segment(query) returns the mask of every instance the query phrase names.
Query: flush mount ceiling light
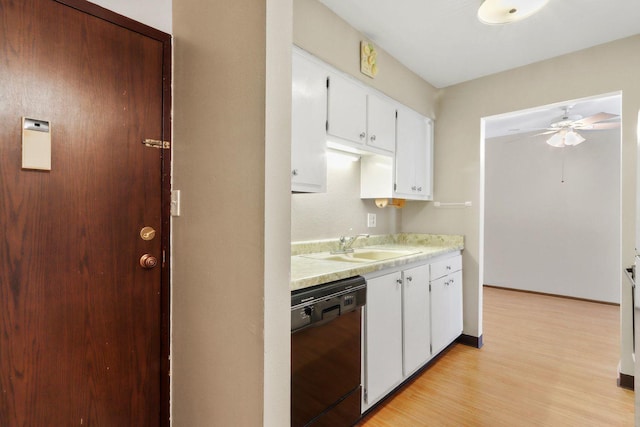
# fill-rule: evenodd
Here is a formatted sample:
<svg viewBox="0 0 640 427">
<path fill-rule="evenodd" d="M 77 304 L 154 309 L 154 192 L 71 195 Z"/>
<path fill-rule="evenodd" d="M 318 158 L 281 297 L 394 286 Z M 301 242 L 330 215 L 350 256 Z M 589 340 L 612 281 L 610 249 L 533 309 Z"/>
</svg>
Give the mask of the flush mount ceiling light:
<svg viewBox="0 0 640 427">
<path fill-rule="evenodd" d="M 484 0 L 478 11 L 478 18 L 482 23 L 489 24 L 505 24 L 522 20 L 536 13 L 547 4 L 549 0 Z"/>
</svg>

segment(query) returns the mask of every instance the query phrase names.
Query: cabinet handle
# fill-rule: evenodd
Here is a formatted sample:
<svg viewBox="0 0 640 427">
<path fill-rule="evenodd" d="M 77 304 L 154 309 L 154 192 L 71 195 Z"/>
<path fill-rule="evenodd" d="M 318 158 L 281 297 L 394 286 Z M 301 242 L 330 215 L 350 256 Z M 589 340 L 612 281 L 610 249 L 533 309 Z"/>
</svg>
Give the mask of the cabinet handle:
<svg viewBox="0 0 640 427">
<path fill-rule="evenodd" d="M 370 138 L 371 141 L 375 141 L 376 139 L 376 135 L 372 135 Z"/>
<path fill-rule="evenodd" d="M 400 284 L 398 285 L 402 284 L 402 279 L 398 279 L 396 280 L 397 284 Z"/>
<path fill-rule="evenodd" d="M 410 276 L 408 276 L 407 279 L 407 281 L 411 282 L 412 281 L 412 277 Z"/>
<path fill-rule="evenodd" d="M 363 132 L 359 135 L 360 139 L 364 139 L 366 135 L 366 134 L 367 133 Z"/>
<path fill-rule="evenodd" d="M 292 171 L 292 175 L 295 176 L 299 175 L 298 174 L 298 170 L 297 169 L 293 169 Z"/>
</svg>

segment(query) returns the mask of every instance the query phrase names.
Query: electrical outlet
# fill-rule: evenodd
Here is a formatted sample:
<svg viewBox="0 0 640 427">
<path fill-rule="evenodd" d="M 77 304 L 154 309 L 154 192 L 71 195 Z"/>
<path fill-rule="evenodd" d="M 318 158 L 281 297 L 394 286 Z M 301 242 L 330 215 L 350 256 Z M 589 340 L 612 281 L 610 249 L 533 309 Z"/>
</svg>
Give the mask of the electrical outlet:
<svg viewBox="0 0 640 427">
<path fill-rule="evenodd" d="M 367 216 L 367 226 L 370 228 L 376 227 L 376 214 L 374 213 L 368 213 Z"/>
</svg>

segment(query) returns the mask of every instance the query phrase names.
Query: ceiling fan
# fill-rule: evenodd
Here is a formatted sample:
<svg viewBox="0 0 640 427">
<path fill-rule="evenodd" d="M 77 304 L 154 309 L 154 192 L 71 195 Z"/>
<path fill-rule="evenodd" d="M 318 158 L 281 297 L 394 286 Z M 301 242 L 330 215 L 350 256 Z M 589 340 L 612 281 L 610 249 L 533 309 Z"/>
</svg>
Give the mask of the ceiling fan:
<svg viewBox="0 0 640 427">
<path fill-rule="evenodd" d="M 550 124 L 546 131 L 535 135 L 542 135 L 553 134 L 545 141 L 551 146 L 556 147 L 575 146 L 585 141 L 585 139 L 578 131 L 604 130 L 609 129 L 619 128 L 620 124 L 619 121 L 609 121 L 614 118 L 620 118 L 615 114 L 601 112 L 584 118 L 580 115 L 569 115 L 570 107 L 564 107 L 564 115 L 557 121 Z"/>
</svg>

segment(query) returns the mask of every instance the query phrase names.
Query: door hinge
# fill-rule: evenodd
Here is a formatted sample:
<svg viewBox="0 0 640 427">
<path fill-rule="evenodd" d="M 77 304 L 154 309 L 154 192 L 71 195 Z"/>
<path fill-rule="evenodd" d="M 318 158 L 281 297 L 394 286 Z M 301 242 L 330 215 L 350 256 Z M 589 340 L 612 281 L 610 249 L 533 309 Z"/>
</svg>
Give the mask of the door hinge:
<svg viewBox="0 0 640 427">
<path fill-rule="evenodd" d="M 328 120 L 326 120 L 325 125 L 325 131 L 328 131 L 329 127 Z"/>
<path fill-rule="evenodd" d="M 397 189 L 397 185 L 398 184 L 394 183 L 394 191 L 398 190 Z"/>
<path fill-rule="evenodd" d="M 430 344 L 430 354 L 434 353 L 433 352 L 432 348 L 432 344 Z"/>
<path fill-rule="evenodd" d="M 431 292 L 431 284 L 429 284 L 429 292 Z"/>
<path fill-rule="evenodd" d="M 145 146 L 155 148 L 170 149 L 171 145 L 170 141 L 165 141 L 150 139 L 144 139 L 142 142 Z"/>
<path fill-rule="evenodd" d="M 363 394 L 364 396 L 364 401 L 368 403 L 368 393 L 367 389 L 365 389 Z"/>
<path fill-rule="evenodd" d="M 326 87 L 329 88 L 330 86 L 330 79 L 331 78 L 327 77 L 326 82 Z"/>
</svg>

